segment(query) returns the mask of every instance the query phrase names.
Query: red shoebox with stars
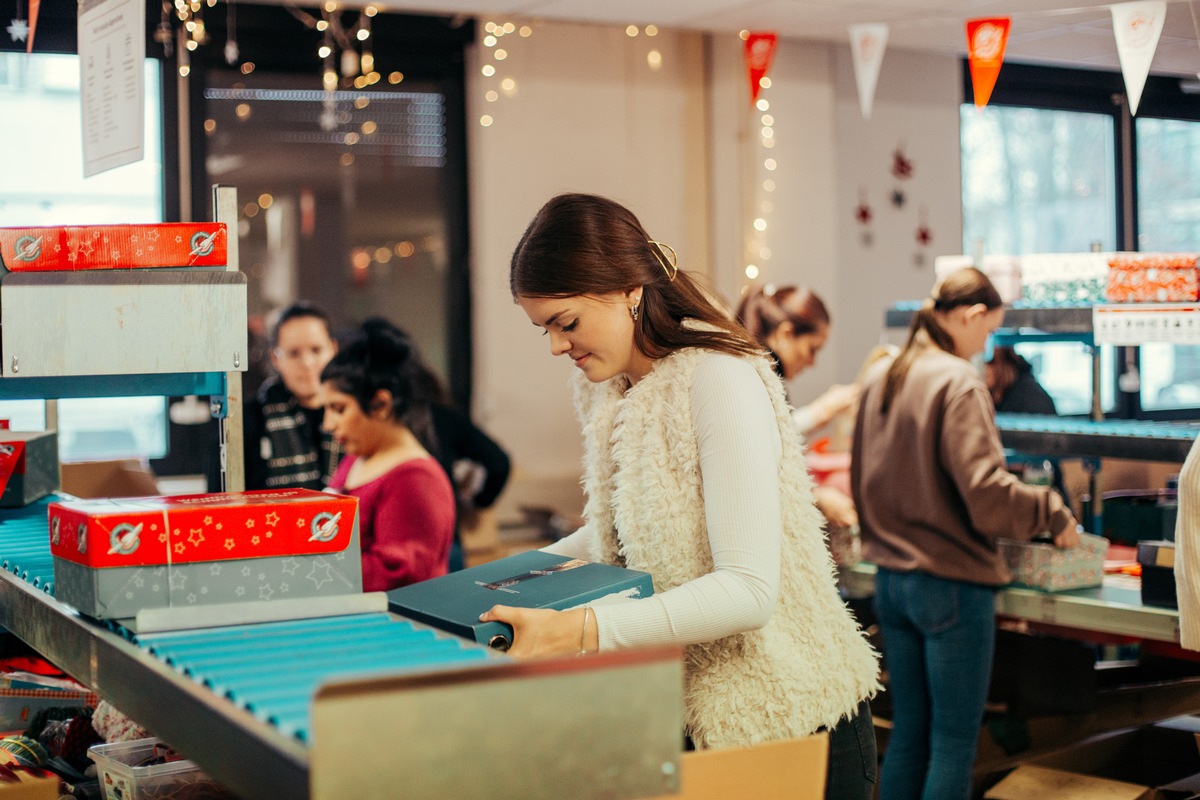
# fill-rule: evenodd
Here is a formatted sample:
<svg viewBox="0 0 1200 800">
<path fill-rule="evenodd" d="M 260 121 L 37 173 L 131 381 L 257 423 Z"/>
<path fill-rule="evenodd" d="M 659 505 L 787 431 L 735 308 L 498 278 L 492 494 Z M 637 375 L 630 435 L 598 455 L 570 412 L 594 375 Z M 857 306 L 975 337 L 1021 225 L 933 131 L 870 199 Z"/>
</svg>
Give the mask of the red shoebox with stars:
<svg viewBox="0 0 1200 800">
<path fill-rule="evenodd" d="M 109 225 L 0 228 L 0 259 L 8 271 L 65 271 L 173 267 L 224 267 L 227 262 L 227 229 L 224 223 L 190 223 L 127 224 Z"/>
<path fill-rule="evenodd" d="M 51 502 L 48 513 L 56 599 L 98 619 L 133 618 L 140 609 L 225 603 L 252 602 L 362 593 L 361 564 L 356 498 L 302 489 L 287 489 L 218 494 Z"/>
</svg>

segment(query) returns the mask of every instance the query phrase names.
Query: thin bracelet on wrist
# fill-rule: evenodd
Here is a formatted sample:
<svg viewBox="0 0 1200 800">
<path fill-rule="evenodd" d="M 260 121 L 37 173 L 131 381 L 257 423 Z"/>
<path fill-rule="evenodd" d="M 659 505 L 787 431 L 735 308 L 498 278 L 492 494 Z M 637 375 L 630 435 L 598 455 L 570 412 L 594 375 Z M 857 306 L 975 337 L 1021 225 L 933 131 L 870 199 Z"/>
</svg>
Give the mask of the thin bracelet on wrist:
<svg viewBox="0 0 1200 800">
<path fill-rule="evenodd" d="M 579 647 L 577 656 L 583 656 L 586 652 L 585 646 L 588 623 L 589 618 L 592 612 L 590 606 L 585 606 L 585 613 L 582 626 Z"/>
</svg>

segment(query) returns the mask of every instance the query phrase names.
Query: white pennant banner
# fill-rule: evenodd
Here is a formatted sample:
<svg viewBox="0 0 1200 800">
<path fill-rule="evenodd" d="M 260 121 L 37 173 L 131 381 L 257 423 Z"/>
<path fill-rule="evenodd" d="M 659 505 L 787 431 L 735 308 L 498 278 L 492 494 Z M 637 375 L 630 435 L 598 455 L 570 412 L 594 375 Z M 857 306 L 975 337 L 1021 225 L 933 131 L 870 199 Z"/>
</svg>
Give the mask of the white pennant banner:
<svg viewBox="0 0 1200 800">
<path fill-rule="evenodd" d="M 862 114 L 865 120 L 870 118 L 877 81 L 888 37 L 889 27 L 885 24 L 863 24 L 848 26 L 854 70 Z"/>
<path fill-rule="evenodd" d="M 1166 12 L 1166 0 L 1144 0 L 1139 2 L 1129 2 L 1111 6 L 1114 34 L 1124 81 L 1132 113 L 1136 115 L 1140 99 L 1159 40 Z"/>
</svg>

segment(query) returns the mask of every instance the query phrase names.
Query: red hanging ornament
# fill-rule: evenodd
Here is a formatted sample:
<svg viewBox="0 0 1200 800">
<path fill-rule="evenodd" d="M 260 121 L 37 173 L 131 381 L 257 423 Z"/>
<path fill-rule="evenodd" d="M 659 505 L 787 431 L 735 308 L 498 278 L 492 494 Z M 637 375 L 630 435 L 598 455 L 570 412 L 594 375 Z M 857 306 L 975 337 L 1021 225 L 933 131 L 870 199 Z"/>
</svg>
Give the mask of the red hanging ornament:
<svg viewBox="0 0 1200 800">
<path fill-rule="evenodd" d="M 914 167 L 912 162 L 907 158 L 901 145 L 894 151 L 891 170 L 893 176 L 898 179 L 905 180 L 912 177 L 914 172 Z"/>
<path fill-rule="evenodd" d="M 915 234 L 916 241 L 922 246 L 928 246 L 931 242 L 933 237 L 932 232 L 927 223 L 926 218 L 926 211 L 923 207 L 919 213 L 919 224 Z"/>
<path fill-rule="evenodd" d="M 860 201 L 855 211 L 855 218 L 857 222 L 863 225 L 867 225 L 871 222 L 873 214 L 870 207 L 866 201 L 865 190 L 860 189 L 859 196 Z"/>
</svg>

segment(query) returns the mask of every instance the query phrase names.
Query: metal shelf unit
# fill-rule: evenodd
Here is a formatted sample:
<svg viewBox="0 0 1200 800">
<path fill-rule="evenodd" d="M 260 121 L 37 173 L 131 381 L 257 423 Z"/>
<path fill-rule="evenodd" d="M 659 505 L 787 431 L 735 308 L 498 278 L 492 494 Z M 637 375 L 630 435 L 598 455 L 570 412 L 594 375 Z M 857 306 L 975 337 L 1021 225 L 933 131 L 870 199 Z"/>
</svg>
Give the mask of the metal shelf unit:
<svg viewBox="0 0 1200 800">
<path fill-rule="evenodd" d="M 191 663 L 146 639 L 140 644 L 54 600 L 48 533 L 32 531 L 33 507 L 0 514 L 0 625 L 197 762 L 208 774 L 247 800 L 325 800 L 394 797 L 399 786 L 408 798 L 472 797 L 559 800 L 566 785 L 582 800 L 656 795 L 678 791 L 683 699 L 682 656 L 676 647 L 544 661 L 530 666 L 491 656 L 476 666 L 424 662 L 422 667 L 372 667 L 343 642 L 347 665 L 301 682 L 289 661 L 272 675 L 288 698 L 291 723 L 286 724 L 228 691 L 219 694 Z M 84 368 L 82 376 L 60 369 L 20 378 L 0 363 L 0 398 L 46 399 L 136 395 L 211 395 L 222 418 L 222 449 L 228 491 L 243 490 L 240 372 L 162 372 L 122 369 L 154 352 L 164 367 L 178 366 L 181 357 L 166 340 L 177 335 L 179 309 L 152 301 L 132 275 L 91 277 L 63 276 L 31 282 L 11 272 L 9 307 L 23 304 L 18 286 L 36 285 L 40 304 L 63 311 L 87 300 L 87 285 L 128 286 L 132 302 L 165 331 L 144 346 L 110 323 L 109 334 L 121 343 L 110 362 L 80 361 L 75 354 L 43 350 L 47 358 L 31 360 L 39 368 L 61 354 Z M 215 218 L 236 230 L 236 190 L 214 187 Z M 168 284 L 245 285 L 241 275 L 231 277 L 146 279 Z M 33 343 L 50 320 L 35 319 L 30 332 L 8 324 L 3 329 Z M 248 660 L 232 670 L 262 683 L 262 661 Z M 229 271 L 237 272 L 236 236 L 229 236 Z M 228 347 L 221 358 L 233 357 L 233 370 L 245 369 Z M 415 624 L 391 614 L 386 617 L 398 627 Z M 0 282 L 0 318 L 4 310 L 4 282 Z M 550 736 L 554 746 L 529 747 Z M 311 629 L 331 627 L 328 618 Z M 298 635 L 308 636 L 300 619 Z"/>
</svg>

